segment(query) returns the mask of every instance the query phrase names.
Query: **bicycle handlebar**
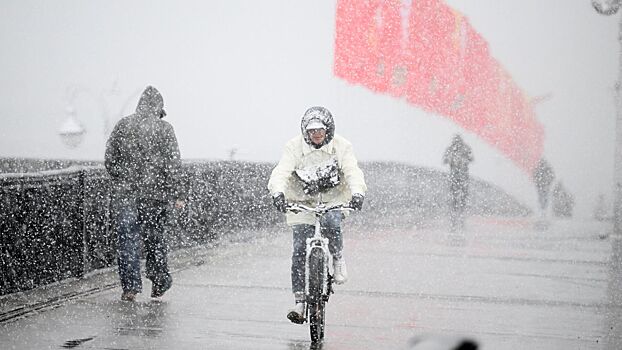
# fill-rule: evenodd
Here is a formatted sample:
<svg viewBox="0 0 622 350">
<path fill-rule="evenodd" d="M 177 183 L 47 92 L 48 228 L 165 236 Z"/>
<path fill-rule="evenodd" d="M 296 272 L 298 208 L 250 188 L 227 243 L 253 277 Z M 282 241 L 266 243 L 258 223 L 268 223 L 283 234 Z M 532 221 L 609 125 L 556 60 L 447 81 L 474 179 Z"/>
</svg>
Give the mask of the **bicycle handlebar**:
<svg viewBox="0 0 622 350">
<path fill-rule="evenodd" d="M 304 211 L 311 212 L 317 214 L 325 214 L 330 211 L 334 211 L 338 210 L 345 211 L 354 211 L 354 209 L 345 205 L 341 204 L 331 206 L 327 207 L 323 204 L 319 204 L 318 206 L 314 207 L 307 206 L 303 204 L 297 203 L 288 203 L 285 210 L 296 214 Z"/>
</svg>

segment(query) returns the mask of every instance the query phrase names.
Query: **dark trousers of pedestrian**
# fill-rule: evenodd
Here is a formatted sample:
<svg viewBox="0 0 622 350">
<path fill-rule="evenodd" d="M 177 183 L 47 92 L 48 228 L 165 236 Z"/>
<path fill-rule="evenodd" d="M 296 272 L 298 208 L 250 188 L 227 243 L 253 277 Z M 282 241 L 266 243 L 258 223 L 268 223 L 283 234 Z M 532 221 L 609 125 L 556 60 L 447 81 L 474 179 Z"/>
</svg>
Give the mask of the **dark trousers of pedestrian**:
<svg viewBox="0 0 622 350">
<path fill-rule="evenodd" d="M 457 184 L 452 183 L 450 186 L 451 204 L 451 210 L 458 215 L 462 215 L 466 207 L 466 204 L 468 192 L 468 188 L 466 184 L 459 183 Z"/>
<path fill-rule="evenodd" d="M 168 248 L 165 235 L 168 203 L 157 200 L 130 198 L 117 199 L 116 208 L 116 223 L 118 238 L 118 265 L 121 285 L 124 292 L 134 292 L 138 293 L 142 291 L 141 266 L 140 260 L 141 254 L 141 246 L 143 246 L 146 263 L 146 277 L 152 281 L 154 285 L 163 285 L 173 282 L 169 272 L 167 256 Z"/>
<path fill-rule="evenodd" d="M 450 183 L 449 187 L 450 193 L 450 229 L 454 231 L 463 229 L 465 224 L 464 212 L 467 204 L 468 188 L 468 179 L 450 177 Z"/>
<path fill-rule="evenodd" d="M 315 230 L 315 226 L 306 224 L 292 225 L 293 233 L 293 248 L 291 272 L 292 288 L 292 293 L 304 293 L 305 276 L 306 254 L 306 239 L 313 237 Z M 329 239 L 329 250 L 333 258 L 339 259 L 342 257 L 343 243 L 341 228 L 341 222 L 343 218 L 343 214 L 337 211 L 333 211 L 324 215 L 320 221 L 321 232 L 323 236 Z"/>
</svg>

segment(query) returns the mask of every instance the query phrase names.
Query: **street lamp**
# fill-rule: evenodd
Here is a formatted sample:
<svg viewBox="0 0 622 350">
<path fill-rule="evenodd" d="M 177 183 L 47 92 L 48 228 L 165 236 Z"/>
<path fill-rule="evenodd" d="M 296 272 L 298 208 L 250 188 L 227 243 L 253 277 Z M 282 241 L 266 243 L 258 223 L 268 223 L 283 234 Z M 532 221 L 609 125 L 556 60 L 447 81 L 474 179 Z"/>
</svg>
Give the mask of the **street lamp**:
<svg viewBox="0 0 622 350">
<path fill-rule="evenodd" d="M 70 148 L 75 148 L 82 142 L 85 130 L 80 123 L 76 120 L 75 115 L 76 114 L 75 110 L 72 106 L 68 106 L 66 110 L 68 117 L 65 121 L 61 126 L 58 132 L 63 142 Z"/>
<path fill-rule="evenodd" d="M 75 107 L 78 97 L 83 96 L 89 97 L 96 107 L 98 106 L 101 110 L 99 114 L 103 122 L 103 137 L 108 138 L 112 128 L 112 123 L 122 116 L 129 104 L 142 92 L 141 88 L 137 89 L 124 100 L 122 104 L 114 103 L 121 106 L 117 113 L 111 113 L 108 107 L 112 103 L 109 99 L 114 97 L 118 99 L 122 94 L 115 79 L 111 88 L 103 90 L 97 94 L 91 89 L 77 85 L 67 86 L 67 105 L 66 112 L 68 116 L 59 129 L 58 133 L 64 143 L 70 148 L 76 148 L 82 141 L 87 131 L 77 119 L 77 113 Z"/>
<path fill-rule="evenodd" d="M 622 76 L 622 19 L 619 25 L 618 39 L 621 46 L 621 51 L 618 53 L 619 57 L 618 59 L 619 63 L 618 80 L 615 85 L 616 122 L 614 162 L 614 192 L 613 215 L 614 220 L 613 233 L 617 235 L 622 234 L 622 144 L 622 93 L 621 88 Z M 592 5 L 597 12 L 602 15 L 611 15 L 616 14 L 622 4 L 622 0 L 592 0 Z"/>
<path fill-rule="evenodd" d="M 67 105 L 66 112 L 69 116 L 62 125 L 58 132 L 63 142 L 70 148 L 76 148 L 82 141 L 86 132 L 84 128 L 78 121 L 76 115 L 75 104 L 79 96 L 84 95 L 88 96 L 95 104 L 101 108 L 101 118 L 103 121 L 103 134 L 106 138 L 110 131 L 110 125 L 108 105 L 106 97 L 119 95 L 119 90 L 115 79 L 111 88 L 101 91 L 99 94 L 92 91 L 91 89 L 77 85 L 72 85 L 67 88 Z"/>
</svg>

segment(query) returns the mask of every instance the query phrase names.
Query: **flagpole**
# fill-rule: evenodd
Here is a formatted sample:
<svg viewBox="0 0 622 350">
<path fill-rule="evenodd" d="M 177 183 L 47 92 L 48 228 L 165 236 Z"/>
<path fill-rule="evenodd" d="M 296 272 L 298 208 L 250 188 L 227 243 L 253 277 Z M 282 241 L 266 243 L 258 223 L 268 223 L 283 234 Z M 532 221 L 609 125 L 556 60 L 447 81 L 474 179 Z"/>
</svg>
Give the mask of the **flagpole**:
<svg viewBox="0 0 622 350">
<path fill-rule="evenodd" d="M 614 161 L 613 216 L 613 233 L 617 235 L 622 235 L 622 19 L 621 17 L 618 28 L 618 40 L 620 44 L 620 49 L 618 53 L 618 79 L 615 85 L 615 97 L 616 115 Z M 622 4 L 622 0 L 615 0 L 609 1 L 606 5 L 598 0 L 592 0 L 592 5 L 597 12 L 602 15 L 611 15 L 616 14 Z"/>
<path fill-rule="evenodd" d="M 619 23 L 618 41 L 620 42 L 621 48 L 618 54 L 618 71 L 618 79 L 615 85 L 616 115 L 615 139 L 614 170 L 615 195 L 614 204 L 614 233 L 618 235 L 622 234 L 622 144 L 622 76 L 622 16 Z"/>
</svg>

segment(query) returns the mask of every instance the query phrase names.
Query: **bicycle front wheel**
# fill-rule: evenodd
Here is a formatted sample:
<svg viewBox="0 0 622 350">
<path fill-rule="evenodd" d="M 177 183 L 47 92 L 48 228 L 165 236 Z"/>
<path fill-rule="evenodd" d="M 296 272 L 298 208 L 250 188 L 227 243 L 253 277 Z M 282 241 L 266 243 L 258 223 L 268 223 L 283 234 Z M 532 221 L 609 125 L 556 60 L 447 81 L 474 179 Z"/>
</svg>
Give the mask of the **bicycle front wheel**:
<svg viewBox="0 0 622 350">
<path fill-rule="evenodd" d="M 307 303 L 309 319 L 311 342 L 320 342 L 324 339 L 325 321 L 325 301 L 323 297 L 323 291 L 326 278 L 324 268 L 325 261 L 323 252 L 319 249 L 315 249 L 310 256 L 309 261 L 309 299 Z"/>
<path fill-rule="evenodd" d="M 325 301 L 321 301 L 317 303 L 309 306 L 310 317 L 309 317 L 311 341 L 314 343 L 322 342 L 324 338 L 325 322 Z"/>
</svg>

